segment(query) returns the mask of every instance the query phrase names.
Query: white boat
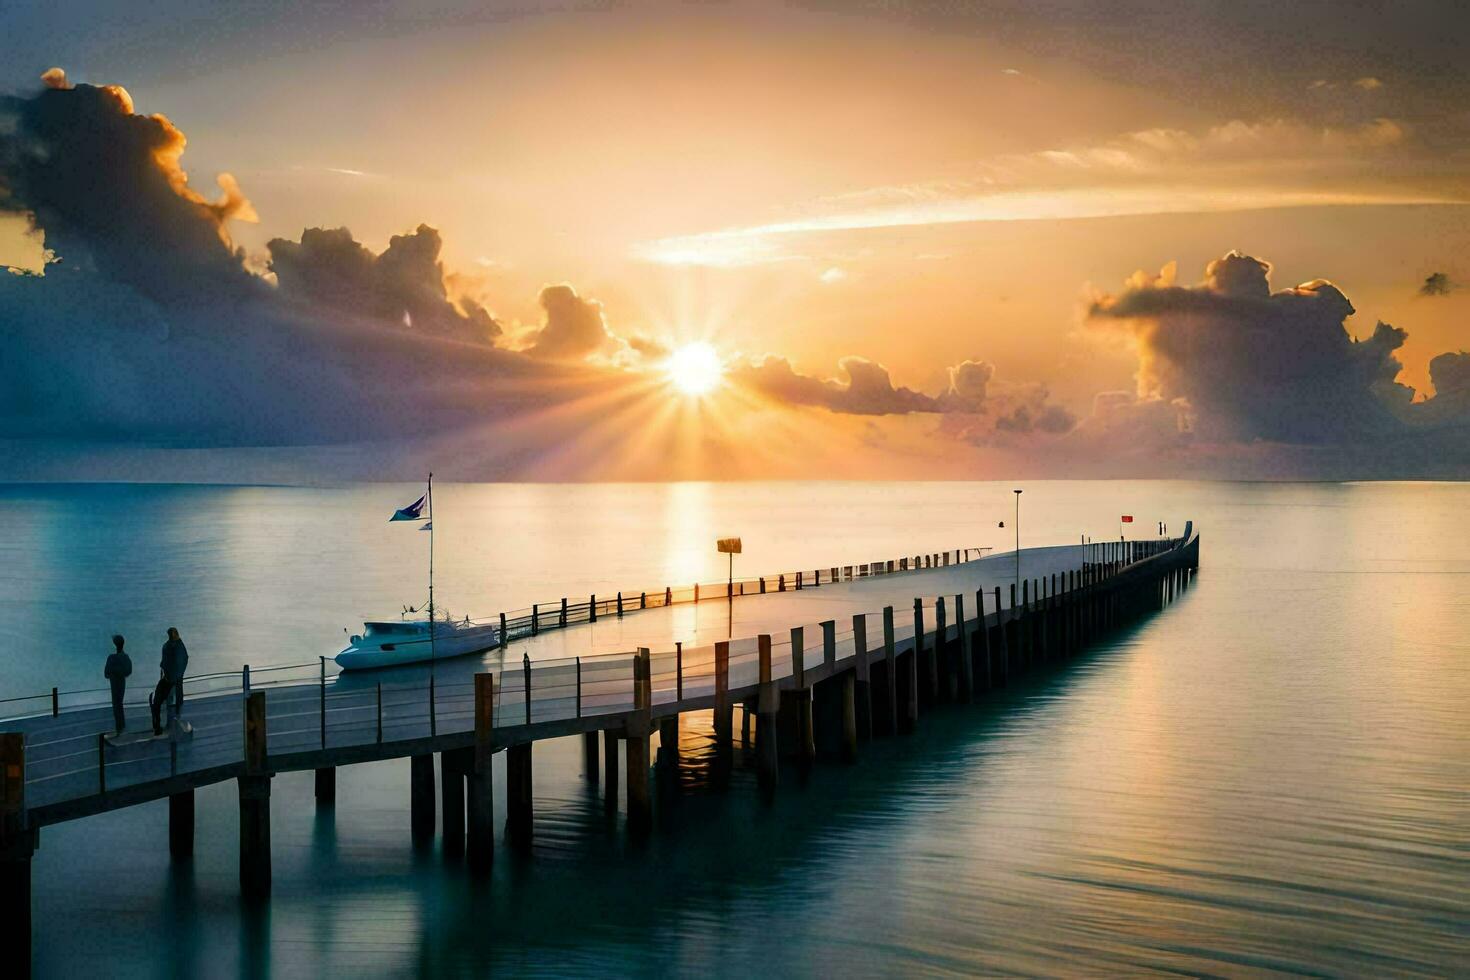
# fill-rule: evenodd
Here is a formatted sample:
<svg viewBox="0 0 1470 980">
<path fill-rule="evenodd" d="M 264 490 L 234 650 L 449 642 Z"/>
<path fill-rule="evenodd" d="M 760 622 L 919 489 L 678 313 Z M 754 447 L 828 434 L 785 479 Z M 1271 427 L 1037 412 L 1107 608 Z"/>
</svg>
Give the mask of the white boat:
<svg viewBox="0 0 1470 980">
<path fill-rule="evenodd" d="M 430 636 L 430 620 L 410 620 L 364 623 L 364 633 L 351 636 L 349 645 L 334 658 L 342 670 L 380 668 L 447 658 L 485 651 L 497 647 L 500 642 L 498 626 L 472 623 L 468 620 L 435 619 Z"/>
</svg>

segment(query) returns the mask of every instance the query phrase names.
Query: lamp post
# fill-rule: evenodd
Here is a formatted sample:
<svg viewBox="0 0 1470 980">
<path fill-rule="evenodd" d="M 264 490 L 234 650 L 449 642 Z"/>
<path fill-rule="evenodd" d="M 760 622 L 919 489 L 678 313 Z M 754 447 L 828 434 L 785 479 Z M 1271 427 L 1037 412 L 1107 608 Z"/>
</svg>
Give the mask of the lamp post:
<svg viewBox="0 0 1470 980">
<path fill-rule="evenodd" d="M 1016 595 L 1020 595 L 1020 562 L 1021 564 L 1019 537 L 1019 508 L 1020 498 L 1023 491 L 1019 489 L 1014 489 L 1015 499 L 1015 517 L 1014 521 L 1015 533 L 1015 583 Z"/>
</svg>

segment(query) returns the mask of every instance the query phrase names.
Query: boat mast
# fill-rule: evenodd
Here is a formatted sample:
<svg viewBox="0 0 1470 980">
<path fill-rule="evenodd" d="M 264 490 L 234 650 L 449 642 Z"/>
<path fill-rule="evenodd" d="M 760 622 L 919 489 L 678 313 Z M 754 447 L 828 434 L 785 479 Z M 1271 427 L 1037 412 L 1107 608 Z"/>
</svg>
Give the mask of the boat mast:
<svg viewBox="0 0 1470 980">
<path fill-rule="evenodd" d="M 434 533 L 432 507 L 432 472 L 428 474 L 427 496 L 428 526 L 430 533 L 429 566 L 429 600 L 428 604 L 431 651 L 431 668 L 436 657 L 435 644 L 435 612 L 433 579 L 434 557 Z"/>
</svg>

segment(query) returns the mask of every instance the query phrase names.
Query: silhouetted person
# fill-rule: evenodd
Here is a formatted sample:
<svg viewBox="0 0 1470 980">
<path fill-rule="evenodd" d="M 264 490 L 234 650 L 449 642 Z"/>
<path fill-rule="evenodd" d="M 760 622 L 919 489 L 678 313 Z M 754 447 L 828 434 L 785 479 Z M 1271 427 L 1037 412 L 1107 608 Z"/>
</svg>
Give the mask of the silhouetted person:
<svg viewBox="0 0 1470 980">
<path fill-rule="evenodd" d="M 104 670 L 104 676 L 110 681 L 113 712 L 116 732 L 120 733 L 125 730 L 125 715 L 123 703 L 127 679 L 132 672 L 132 662 L 124 650 L 124 637 L 116 634 L 111 638 L 116 650 L 108 656 Z"/>
<path fill-rule="evenodd" d="M 170 627 L 167 632 L 169 637 L 162 648 L 161 665 L 161 676 L 150 700 L 154 735 L 162 734 L 161 714 L 172 692 L 174 699 L 175 716 L 181 712 L 183 696 L 182 683 L 188 661 L 188 654 L 176 628 Z"/>
</svg>

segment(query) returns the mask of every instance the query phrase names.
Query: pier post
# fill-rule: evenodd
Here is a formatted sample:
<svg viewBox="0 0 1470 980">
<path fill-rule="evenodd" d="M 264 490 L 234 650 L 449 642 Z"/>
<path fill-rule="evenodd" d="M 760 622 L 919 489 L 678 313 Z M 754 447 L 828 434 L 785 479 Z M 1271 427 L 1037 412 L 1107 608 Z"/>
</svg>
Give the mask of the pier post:
<svg viewBox="0 0 1470 980">
<path fill-rule="evenodd" d="M 841 677 L 842 756 L 843 761 L 849 763 L 857 762 L 858 725 L 858 717 L 856 693 L 857 683 L 854 672 L 845 672 Z"/>
<path fill-rule="evenodd" d="M 524 849 L 529 847 L 532 839 L 533 817 L 532 743 L 528 741 L 506 747 L 506 780 L 507 812 L 505 832 L 507 841 L 516 847 Z"/>
<path fill-rule="evenodd" d="M 984 608 L 984 598 L 985 594 L 983 589 L 977 589 L 976 594 L 977 632 L 979 639 L 979 650 L 982 667 L 978 674 L 978 683 L 984 687 L 980 688 L 987 692 L 993 688 L 993 670 L 990 639 L 990 632 L 987 626 Z"/>
<path fill-rule="evenodd" d="M 583 750 L 583 765 L 585 778 L 594 783 L 599 781 L 599 757 L 598 736 L 596 731 L 590 731 L 582 734 Z"/>
<path fill-rule="evenodd" d="M 884 650 L 886 673 L 886 684 L 884 717 L 886 724 L 886 734 L 893 735 L 898 732 L 898 704 L 897 699 L 898 685 L 896 651 L 894 631 L 893 608 L 887 605 L 883 612 Z"/>
<path fill-rule="evenodd" d="M 336 770 L 334 766 L 314 769 L 314 781 L 315 799 L 318 806 L 334 805 L 336 794 Z"/>
<path fill-rule="evenodd" d="M 466 837 L 465 820 L 465 789 L 466 767 L 462 749 L 440 751 L 440 769 L 443 849 L 446 855 L 458 856 L 464 853 Z"/>
<path fill-rule="evenodd" d="M 943 596 L 937 596 L 936 601 L 936 617 L 934 651 L 931 660 L 931 697 L 938 702 L 941 691 L 950 703 L 958 700 L 958 678 L 951 651 L 948 645 L 947 636 L 948 623 L 946 602 Z"/>
<path fill-rule="evenodd" d="M 856 727 L 858 737 L 863 740 L 871 740 L 873 733 L 870 670 L 867 641 L 866 620 L 865 614 L 855 614 L 853 619 L 854 667 Z"/>
<path fill-rule="evenodd" d="M 628 832 L 636 836 L 646 834 L 651 828 L 651 803 L 649 787 L 649 752 L 651 728 L 651 655 L 648 648 L 640 648 L 634 662 L 634 679 L 635 711 L 628 721 L 626 743 L 628 798 Z"/>
<path fill-rule="evenodd" d="M 471 872 L 478 877 L 486 876 L 493 865 L 494 843 L 492 777 L 495 675 L 488 673 L 477 673 L 474 680 L 475 701 L 474 708 L 474 741 L 470 769 L 467 775 L 467 857 Z"/>
<path fill-rule="evenodd" d="M 603 730 L 604 776 L 603 782 L 604 798 L 604 808 L 608 813 L 616 812 L 619 794 L 618 733 L 611 729 Z"/>
<path fill-rule="evenodd" d="M 237 780 L 239 803 L 239 869 L 242 894 L 248 902 L 267 898 L 271 889 L 271 849 L 270 816 L 271 775 L 267 770 L 266 705 L 264 692 L 255 691 L 246 698 L 244 715 L 245 771 Z"/>
<path fill-rule="evenodd" d="M 718 641 L 715 645 L 714 657 L 715 685 L 713 716 L 713 725 L 716 746 L 717 762 L 721 764 L 727 763 L 732 749 L 732 719 L 728 693 L 729 655 L 729 641 Z"/>
<path fill-rule="evenodd" d="M 660 742 L 657 761 L 660 767 L 671 772 L 677 768 L 679 753 L 679 716 L 677 713 L 661 718 L 659 722 L 659 738 Z"/>
<path fill-rule="evenodd" d="M 1010 648 L 1008 636 L 1008 629 L 1001 602 L 1002 595 L 1000 586 L 994 586 L 994 592 L 997 614 L 996 649 L 999 666 L 1000 681 L 1001 685 L 1008 685 L 1010 678 Z M 1014 600 L 1014 589 L 1012 585 L 1012 597 Z"/>
<path fill-rule="evenodd" d="M 193 789 L 169 795 L 169 850 L 172 858 L 182 860 L 190 859 L 193 855 L 195 832 L 195 799 Z"/>
<path fill-rule="evenodd" d="M 0 733 L 0 949 L 15 976 L 29 976 L 31 967 L 32 931 L 31 869 L 33 855 L 38 842 L 38 830 L 29 826 L 25 801 L 25 737 L 23 733 Z"/>
<path fill-rule="evenodd" d="M 937 698 L 938 690 L 937 667 L 933 660 L 933 647 L 924 640 L 925 617 L 921 598 L 914 598 L 914 630 L 913 651 L 914 661 L 913 674 L 916 681 L 922 678 L 922 686 L 916 685 L 914 693 L 923 692 L 922 704 L 932 704 Z M 915 701 L 920 702 L 919 698 L 915 696 Z"/>
<path fill-rule="evenodd" d="M 410 785 L 411 837 L 415 844 L 423 844 L 432 840 L 435 827 L 435 779 L 432 752 L 410 756 Z"/>
<path fill-rule="evenodd" d="M 920 662 L 924 645 L 924 627 L 922 599 L 914 598 L 914 635 L 911 649 L 906 666 L 902 671 L 904 680 L 903 715 L 901 721 L 901 730 L 906 733 L 911 732 L 916 728 L 920 706 Z"/>
<path fill-rule="evenodd" d="M 958 679 L 961 698 L 966 703 L 972 702 L 974 697 L 974 679 L 971 634 L 966 620 L 963 594 L 956 594 L 954 600 L 958 639 L 957 644 L 960 670 Z"/>
<path fill-rule="evenodd" d="M 768 798 L 773 794 L 778 781 L 778 758 L 777 717 L 779 706 L 779 692 L 772 679 L 771 642 L 769 634 L 759 634 L 758 639 L 759 668 L 757 745 L 758 753 L 758 780 L 763 794 Z"/>
</svg>

